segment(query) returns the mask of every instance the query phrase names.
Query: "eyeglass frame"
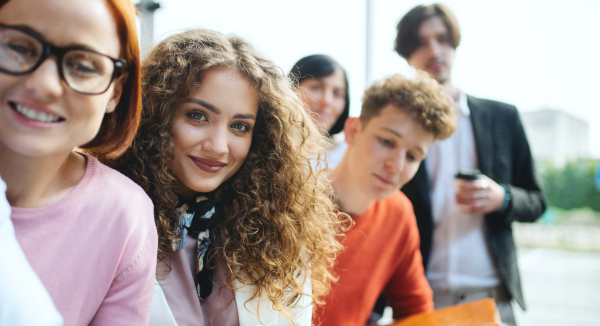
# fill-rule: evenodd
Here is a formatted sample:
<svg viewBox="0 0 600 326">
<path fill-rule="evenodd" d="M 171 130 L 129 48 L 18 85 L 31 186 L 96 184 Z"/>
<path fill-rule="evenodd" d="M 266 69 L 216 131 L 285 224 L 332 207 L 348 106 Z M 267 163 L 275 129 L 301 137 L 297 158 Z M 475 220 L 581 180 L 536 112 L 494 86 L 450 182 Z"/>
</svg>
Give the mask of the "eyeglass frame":
<svg viewBox="0 0 600 326">
<path fill-rule="evenodd" d="M 124 73 L 127 67 L 127 61 L 119 58 L 114 58 L 110 56 L 90 49 L 83 46 L 68 46 L 66 47 L 56 46 L 47 41 L 41 36 L 34 31 L 18 26 L 14 26 L 0 23 L 0 29 L 4 28 L 16 30 L 33 38 L 39 42 L 42 46 L 42 53 L 36 63 L 32 67 L 25 71 L 21 72 L 8 71 L 0 66 L 0 72 L 2 72 L 14 76 L 21 76 L 29 74 L 35 71 L 47 59 L 52 55 L 56 57 L 56 62 L 60 78 L 70 89 L 78 93 L 86 95 L 99 95 L 105 93 L 113 82 L 113 81 Z M 65 54 L 72 50 L 76 50 L 94 53 L 109 58 L 113 63 L 113 72 L 111 76 L 110 81 L 104 90 L 100 92 L 86 92 L 77 90 L 72 87 L 64 76 L 63 67 L 63 59 Z"/>
</svg>

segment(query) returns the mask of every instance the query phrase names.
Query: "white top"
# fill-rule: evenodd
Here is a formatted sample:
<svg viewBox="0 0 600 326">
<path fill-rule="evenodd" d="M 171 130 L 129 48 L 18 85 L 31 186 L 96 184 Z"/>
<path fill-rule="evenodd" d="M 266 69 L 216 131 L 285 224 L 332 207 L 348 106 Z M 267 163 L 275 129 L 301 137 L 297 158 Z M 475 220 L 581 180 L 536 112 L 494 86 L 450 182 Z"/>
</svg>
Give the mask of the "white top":
<svg viewBox="0 0 600 326">
<path fill-rule="evenodd" d="M 344 132 L 337 134 L 332 137 L 333 142 L 332 143 L 332 147 L 326 155 L 326 160 L 328 165 L 328 169 L 333 169 L 337 167 L 341 161 L 348 147 L 347 143 L 345 141 L 345 137 Z"/>
<path fill-rule="evenodd" d="M 345 136 L 343 132 L 333 136 L 330 143 L 327 151 L 324 156 L 321 156 L 325 162 L 319 162 L 316 157 L 311 160 L 311 164 L 314 171 L 319 171 L 327 169 L 331 170 L 337 167 L 341 161 L 348 147 L 345 141 Z"/>
<path fill-rule="evenodd" d="M 48 292 L 37 275 L 33 270 L 15 236 L 14 228 L 10 218 L 11 208 L 5 196 L 6 188 L 4 181 L 0 177 L 0 259 L 2 263 L 0 269 L 0 312 L 0 325 L 25 326 L 46 326 L 63 325 L 63 318 L 57 310 Z"/>
<path fill-rule="evenodd" d="M 286 309 L 291 316 L 292 320 L 288 320 L 283 313 L 274 310 L 270 301 L 266 295 L 250 300 L 255 291 L 255 287 L 250 285 L 245 285 L 235 282 L 236 289 L 234 293 L 235 306 L 237 310 L 237 318 L 239 321 L 239 326 L 290 326 L 294 324 L 297 326 L 310 326 L 312 321 L 312 300 L 310 296 L 306 295 L 302 295 L 292 306 Z M 174 316 L 172 307 L 170 307 L 165 295 L 163 288 L 157 281 L 154 286 L 154 290 L 152 306 L 150 316 L 149 326 L 179 326 Z M 304 289 L 304 293 L 312 293 L 311 280 L 307 277 L 303 283 Z"/>
<path fill-rule="evenodd" d="M 457 131 L 447 139 L 433 143 L 427 155 L 426 163 L 429 178 L 430 194 L 434 224 L 433 241 L 428 268 L 426 272 L 427 277 L 433 290 L 484 287 L 492 287 L 501 283 L 493 264 L 486 235 L 483 215 L 473 215 L 462 213 L 455 202 L 454 176 L 459 169 L 478 169 L 478 162 L 472 125 L 466 95 L 461 92 L 459 98 L 457 109 L 459 118 Z"/>
<path fill-rule="evenodd" d="M 197 264 L 196 252 L 197 240 L 188 235 L 184 246 L 182 250 L 175 252 L 171 260 L 171 272 L 155 283 L 149 326 L 206 326 L 210 325 L 227 326 L 237 325 L 242 326 L 273 326 L 292 325 L 291 321 L 287 319 L 283 313 L 273 310 L 271 302 L 265 294 L 260 298 L 250 299 L 257 289 L 253 286 L 235 283 L 235 290 L 229 289 L 225 284 L 227 267 L 223 259 L 215 256 L 216 266 L 213 272 L 213 289 L 210 295 L 200 302 L 195 288 L 195 272 Z M 296 326 L 311 326 L 312 305 L 311 296 L 303 295 L 287 310 Z M 311 279 L 304 279 L 304 293 L 311 294 Z M 160 264 L 159 271 L 164 270 Z"/>
</svg>

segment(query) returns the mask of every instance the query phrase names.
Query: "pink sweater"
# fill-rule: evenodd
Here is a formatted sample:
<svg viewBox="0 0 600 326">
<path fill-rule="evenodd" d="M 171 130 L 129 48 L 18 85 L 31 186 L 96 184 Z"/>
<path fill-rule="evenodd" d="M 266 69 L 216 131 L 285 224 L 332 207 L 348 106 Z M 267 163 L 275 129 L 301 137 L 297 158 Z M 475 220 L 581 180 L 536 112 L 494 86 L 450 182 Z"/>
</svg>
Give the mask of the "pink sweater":
<svg viewBox="0 0 600 326">
<path fill-rule="evenodd" d="M 155 275 L 157 248 L 157 235 L 154 220 L 152 203 L 143 190 L 129 179 L 99 162 L 96 158 L 86 155 L 87 165 L 83 179 L 67 196 L 52 204 L 38 208 L 24 208 L 12 207 L 12 218 L 16 236 L 31 265 L 42 281 L 64 319 L 65 325 L 147 325 L 151 303 Z"/>
</svg>

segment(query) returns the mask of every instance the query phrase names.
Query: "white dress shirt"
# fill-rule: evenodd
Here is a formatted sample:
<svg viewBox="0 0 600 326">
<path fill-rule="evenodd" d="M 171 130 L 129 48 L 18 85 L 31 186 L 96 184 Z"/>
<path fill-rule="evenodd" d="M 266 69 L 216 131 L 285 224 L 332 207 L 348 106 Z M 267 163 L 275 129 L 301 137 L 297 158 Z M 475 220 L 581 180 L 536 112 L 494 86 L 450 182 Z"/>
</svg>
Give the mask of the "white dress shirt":
<svg viewBox="0 0 600 326">
<path fill-rule="evenodd" d="M 433 290 L 449 290 L 470 288 L 493 287 L 501 283 L 493 264 L 487 241 L 483 215 L 473 215 L 462 213 L 455 202 L 454 176 L 459 169 L 478 169 L 478 163 L 474 137 L 466 95 L 461 92 L 456 110 L 459 116 L 458 127 L 455 133 L 447 139 L 433 143 L 427 155 L 426 166 L 429 178 L 430 194 L 434 224 L 433 240 L 428 269 L 426 273 L 428 279 Z"/>
</svg>

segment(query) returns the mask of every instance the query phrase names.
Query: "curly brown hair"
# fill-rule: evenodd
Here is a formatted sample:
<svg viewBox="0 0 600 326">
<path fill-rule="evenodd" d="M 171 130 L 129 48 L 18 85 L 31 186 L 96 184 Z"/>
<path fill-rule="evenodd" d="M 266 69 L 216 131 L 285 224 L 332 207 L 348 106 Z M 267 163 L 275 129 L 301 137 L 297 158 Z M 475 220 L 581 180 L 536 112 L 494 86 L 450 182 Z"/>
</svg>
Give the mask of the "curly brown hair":
<svg viewBox="0 0 600 326">
<path fill-rule="evenodd" d="M 142 62 L 142 75 L 143 111 L 140 129 L 131 147 L 114 166 L 142 186 L 155 203 L 155 216 L 159 237 L 159 261 L 170 269 L 170 258 L 173 253 L 172 243 L 179 239 L 175 232 L 179 218 L 176 212 L 177 198 L 177 181 L 171 166 L 174 144 L 172 126 L 177 106 L 202 82 L 203 72 L 214 67 L 231 67 L 238 70 L 256 88 L 259 98 L 259 107 L 250 150 L 244 162 L 236 174 L 216 189 L 215 193 L 220 202 L 221 217 L 213 233 L 218 245 L 211 248 L 211 257 L 216 253 L 224 258 L 230 272 L 226 281 L 227 286 L 234 289 L 234 281 L 256 286 L 257 290 L 253 298 L 266 294 L 276 309 L 289 316 L 287 309 L 303 294 L 312 296 L 315 304 L 323 304 L 322 296 L 328 291 L 330 282 L 336 279 L 331 271 L 335 258 L 342 248 L 339 241 L 347 222 L 335 213 L 333 204 L 327 193 L 331 193 L 330 185 L 320 173 L 313 172 L 310 162 L 326 145 L 326 141 L 315 126 L 301 101 L 293 90 L 289 81 L 280 69 L 261 55 L 246 41 L 236 36 L 227 36 L 211 30 L 195 29 L 170 36 L 157 45 Z M 303 293 L 303 275 L 310 275 L 313 293 Z"/>
<path fill-rule="evenodd" d="M 440 84 L 426 73 L 421 71 L 416 71 L 414 77 L 406 77 L 398 74 L 390 76 L 375 82 L 365 90 L 363 97 L 363 103 L 360 116 L 360 120 L 365 124 L 372 118 L 378 115 L 384 107 L 390 104 L 414 116 L 424 129 L 432 133 L 436 140 L 442 140 L 453 134 L 457 126 L 457 119 L 452 99 L 446 94 Z"/>
</svg>

